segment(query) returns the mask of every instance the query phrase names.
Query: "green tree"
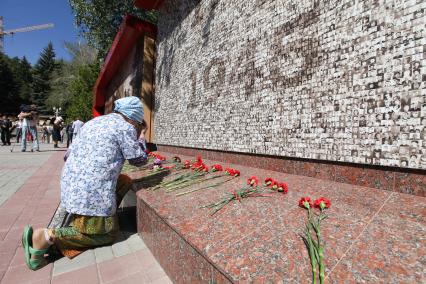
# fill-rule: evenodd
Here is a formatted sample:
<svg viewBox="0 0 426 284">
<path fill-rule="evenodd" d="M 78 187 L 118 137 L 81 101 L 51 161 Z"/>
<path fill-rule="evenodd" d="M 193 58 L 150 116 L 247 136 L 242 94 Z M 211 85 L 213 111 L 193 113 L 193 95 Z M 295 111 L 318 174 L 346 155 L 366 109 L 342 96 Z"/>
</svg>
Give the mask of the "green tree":
<svg viewBox="0 0 426 284">
<path fill-rule="evenodd" d="M 60 61 L 58 65 L 59 67 L 53 72 L 51 80 L 51 90 L 46 102 L 46 106 L 50 109 L 53 107 L 61 107 L 62 109 L 66 109 L 75 94 L 72 90 L 71 86 L 75 79 L 77 78 L 80 71 L 80 67 L 92 64 L 97 61 L 97 54 L 95 49 L 86 44 L 78 43 L 65 42 L 64 46 L 71 56 L 71 61 L 67 62 Z"/>
<path fill-rule="evenodd" d="M 98 51 L 98 55 L 102 58 L 106 55 L 111 44 L 125 15 L 130 14 L 134 15 L 144 20 L 154 23 L 157 21 L 157 14 L 153 11 L 144 11 L 139 9 L 134 6 L 134 0 L 68 0 L 75 16 L 75 24 L 79 27 L 81 32 L 91 46 L 95 47 Z"/>
<path fill-rule="evenodd" d="M 61 107 L 63 110 L 70 98 L 69 85 L 70 81 L 73 76 L 73 73 L 71 63 L 62 61 L 57 62 L 57 68 L 53 72 L 51 76 L 50 83 L 50 91 L 45 103 L 46 109 L 50 110 L 54 107 Z"/>
<path fill-rule="evenodd" d="M 0 109 L 0 113 L 15 113 L 19 107 L 19 101 L 17 101 L 17 95 L 19 91 L 19 84 L 14 73 L 10 60 L 7 56 L 0 52 L 0 102 L 1 100 Z"/>
<path fill-rule="evenodd" d="M 17 72 L 20 82 L 20 88 L 19 95 L 26 104 L 30 103 L 31 94 L 33 93 L 33 89 L 32 86 L 33 82 L 32 67 L 30 63 L 28 61 L 25 56 L 20 61 Z"/>
<path fill-rule="evenodd" d="M 33 87 L 32 102 L 39 106 L 40 110 L 43 112 L 47 112 L 46 101 L 51 90 L 51 81 L 52 75 L 55 70 L 58 66 L 58 64 L 55 60 L 55 54 L 52 43 L 49 43 L 47 47 L 43 50 L 34 68 Z"/>
<path fill-rule="evenodd" d="M 100 66 L 98 62 L 93 62 L 95 63 L 83 65 L 78 66 L 78 69 L 75 78 L 72 79 L 70 83 L 70 90 L 71 98 L 66 110 L 68 120 L 74 119 L 78 118 L 85 121 L 92 119 L 92 107 L 93 87 L 97 79 L 100 70 Z"/>
</svg>

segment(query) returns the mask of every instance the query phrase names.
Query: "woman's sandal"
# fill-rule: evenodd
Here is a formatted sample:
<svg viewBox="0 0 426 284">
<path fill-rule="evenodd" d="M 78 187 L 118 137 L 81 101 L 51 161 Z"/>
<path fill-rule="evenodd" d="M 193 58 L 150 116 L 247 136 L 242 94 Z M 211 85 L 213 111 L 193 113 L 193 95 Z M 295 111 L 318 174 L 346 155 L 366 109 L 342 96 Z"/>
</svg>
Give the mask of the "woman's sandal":
<svg viewBox="0 0 426 284">
<path fill-rule="evenodd" d="M 31 247 L 32 243 L 32 237 L 33 231 L 32 227 L 28 226 L 25 226 L 22 238 L 22 243 L 24 251 L 25 261 L 28 267 L 32 270 L 37 270 L 43 267 L 48 264 L 47 260 L 44 258 L 44 254 L 46 254 L 48 250 L 49 249 L 44 249 L 40 250 L 34 249 Z M 36 254 L 37 258 L 33 259 L 32 260 L 31 256 Z"/>
</svg>

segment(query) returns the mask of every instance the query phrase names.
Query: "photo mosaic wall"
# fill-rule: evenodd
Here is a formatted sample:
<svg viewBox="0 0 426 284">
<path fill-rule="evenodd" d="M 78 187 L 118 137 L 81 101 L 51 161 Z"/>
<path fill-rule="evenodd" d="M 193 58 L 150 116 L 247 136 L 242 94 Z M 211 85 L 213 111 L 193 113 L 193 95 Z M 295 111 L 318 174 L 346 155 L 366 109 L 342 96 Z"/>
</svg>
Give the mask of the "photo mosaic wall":
<svg viewBox="0 0 426 284">
<path fill-rule="evenodd" d="M 165 2 L 159 16 L 156 77 L 155 142 L 161 144 L 190 147 L 368 164 L 426 169 L 426 1 L 365 1 L 343 0 L 339 1 L 227 0 L 171 0 Z"/>
</svg>

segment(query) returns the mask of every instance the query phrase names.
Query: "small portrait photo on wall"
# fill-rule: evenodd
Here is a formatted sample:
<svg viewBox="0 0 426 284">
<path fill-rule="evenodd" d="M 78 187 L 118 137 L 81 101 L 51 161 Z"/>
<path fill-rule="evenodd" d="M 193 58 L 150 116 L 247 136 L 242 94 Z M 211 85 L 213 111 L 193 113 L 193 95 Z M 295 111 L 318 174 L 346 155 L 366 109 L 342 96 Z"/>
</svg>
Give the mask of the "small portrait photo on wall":
<svg viewBox="0 0 426 284">
<path fill-rule="evenodd" d="M 410 110 L 410 107 L 411 101 L 410 97 L 402 97 L 401 100 L 401 109 L 403 113 L 408 114 Z"/>
<path fill-rule="evenodd" d="M 420 111 L 421 108 L 423 103 L 424 98 L 418 93 L 420 92 L 416 92 L 415 91 L 416 95 L 412 96 L 410 102 L 410 110 L 413 111 Z"/>
</svg>

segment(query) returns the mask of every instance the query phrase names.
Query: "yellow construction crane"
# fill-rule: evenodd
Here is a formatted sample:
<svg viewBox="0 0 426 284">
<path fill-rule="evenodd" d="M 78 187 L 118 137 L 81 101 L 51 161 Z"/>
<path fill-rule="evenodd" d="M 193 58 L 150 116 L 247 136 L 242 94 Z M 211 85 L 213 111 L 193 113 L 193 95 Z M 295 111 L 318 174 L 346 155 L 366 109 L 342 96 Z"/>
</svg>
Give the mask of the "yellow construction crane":
<svg viewBox="0 0 426 284">
<path fill-rule="evenodd" d="M 3 17 L 0 17 L 0 52 L 4 52 L 4 35 L 12 35 L 16 33 L 23 32 L 25 32 L 37 30 L 52 28 L 54 27 L 54 24 L 53 23 L 38 25 L 31 26 L 20 28 L 9 30 L 4 31 L 3 28 Z"/>
</svg>

